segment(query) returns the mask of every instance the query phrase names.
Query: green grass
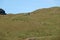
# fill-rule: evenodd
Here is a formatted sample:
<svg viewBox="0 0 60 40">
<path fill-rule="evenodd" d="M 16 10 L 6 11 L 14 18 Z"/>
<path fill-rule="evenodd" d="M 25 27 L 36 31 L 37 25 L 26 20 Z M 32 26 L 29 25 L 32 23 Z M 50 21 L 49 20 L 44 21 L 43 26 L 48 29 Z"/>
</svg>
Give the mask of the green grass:
<svg viewBox="0 0 60 40">
<path fill-rule="evenodd" d="M 38 40 L 60 40 L 60 7 L 54 7 L 52 8 L 47 8 L 41 9 L 31 12 L 31 14 L 13 14 L 3 15 L 5 16 L 1 15 L 0 16 L 0 40 L 26 40 L 29 39 L 27 40 L 31 39 L 31 40 L 34 38 L 32 37 L 36 37 L 33 39 Z"/>
</svg>

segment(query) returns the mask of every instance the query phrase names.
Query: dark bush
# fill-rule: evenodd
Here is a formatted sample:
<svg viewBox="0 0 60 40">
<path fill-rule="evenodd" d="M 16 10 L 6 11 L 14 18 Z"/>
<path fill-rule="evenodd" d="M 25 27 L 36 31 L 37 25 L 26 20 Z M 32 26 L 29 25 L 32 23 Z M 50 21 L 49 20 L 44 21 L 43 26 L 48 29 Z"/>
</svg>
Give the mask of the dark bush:
<svg viewBox="0 0 60 40">
<path fill-rule="evenodd" d="M 4 10 L 0 8 L 0 15 L 6 15 L 6 14 Z"/>
</svg>

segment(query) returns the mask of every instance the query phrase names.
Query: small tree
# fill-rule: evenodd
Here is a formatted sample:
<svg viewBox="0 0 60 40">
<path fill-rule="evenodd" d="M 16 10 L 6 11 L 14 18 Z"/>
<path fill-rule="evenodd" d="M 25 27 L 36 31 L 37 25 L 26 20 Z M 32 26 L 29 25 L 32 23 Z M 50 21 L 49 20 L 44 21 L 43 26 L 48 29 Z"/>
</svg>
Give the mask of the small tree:
<svg viewBox="0 0 60 40">
<path fill-rule="evenodd" d="M 4 10 L 0 8 L 0 15 L 6 15 L 6 14 Z"/>
</svg>

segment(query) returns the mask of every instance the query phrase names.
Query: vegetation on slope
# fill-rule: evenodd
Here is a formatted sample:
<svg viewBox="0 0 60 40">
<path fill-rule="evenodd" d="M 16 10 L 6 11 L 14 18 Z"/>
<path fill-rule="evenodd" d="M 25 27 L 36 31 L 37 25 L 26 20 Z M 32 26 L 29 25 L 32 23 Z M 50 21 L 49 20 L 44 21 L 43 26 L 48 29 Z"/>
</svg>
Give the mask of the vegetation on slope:
<svg viewBox="0 0 60 40">
<path fill-rule="evenodd" d="M 53 7 L 51 8 L 47 8 L 41 9 L 31 12 L 31 14 L 15 14 L 9 15 L 11 14 L 7 15 L 2 16 L 4 15 L 0 15 L 0 40 L 26 40 L 24 39 L 28 40 L 31 39 L 32 40 L 32 39 L 35 40 L 60 40 L 60 7 Z M 38 38 L 37 39 L 37 37 L 38 37 Z M 35 39 L 33 39 L 33 38 L 34 38 Z"/>
</svg>

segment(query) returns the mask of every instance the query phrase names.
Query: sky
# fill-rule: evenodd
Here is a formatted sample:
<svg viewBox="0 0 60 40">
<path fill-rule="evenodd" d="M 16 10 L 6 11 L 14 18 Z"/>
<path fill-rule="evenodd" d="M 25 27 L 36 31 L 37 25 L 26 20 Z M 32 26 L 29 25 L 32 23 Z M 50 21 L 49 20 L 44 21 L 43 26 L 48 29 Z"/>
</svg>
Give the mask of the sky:
<svg viewBox="0 0 60 40">
<path fill-rule="evenodd" d="M 32 11 L 42 8 L 47 8 L 51 7 L 58 6 L 60 7 L 60 0 L 0 0 L 0 8 L 4 9 L 6 12 L 7 13 L 14 13 L 12 14 L 21 13 L 32 12 Z"/>
</svg>

